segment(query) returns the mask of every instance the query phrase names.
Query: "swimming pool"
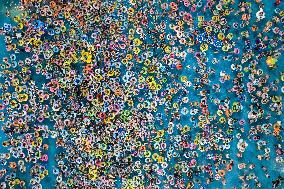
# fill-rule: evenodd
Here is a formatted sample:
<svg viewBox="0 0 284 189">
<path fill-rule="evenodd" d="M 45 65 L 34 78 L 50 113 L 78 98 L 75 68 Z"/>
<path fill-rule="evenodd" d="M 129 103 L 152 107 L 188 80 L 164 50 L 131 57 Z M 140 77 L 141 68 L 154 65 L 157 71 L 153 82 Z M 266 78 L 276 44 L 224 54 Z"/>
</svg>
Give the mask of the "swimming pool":
<svg viewBox="0 0 284 189">
<path fill-rule="evenodd" d="M 157 188 L 273 188 L 273 184 L 284 187 L 279 176 L 283 177 L 283 130 L 281 124 L 283 120 L 282 112 L 284 71 L 283 62 L 283 2 L 277 5 L 270 1 L 144 1 L 44 1 L 22 1 L 24 6 L 19 11 L 15 4 L 1 0 L 0 23 L 4 28 L 0 37 L 3 50 L 1 54 L 2 61 L 1 74 L 1 112 L 6 112 L 1 117 L 1 165 L 1 182 L 6 183 L 7 187 L 25 188 Z M 11 17 L 5 17 L 7 5 Z M 17 30 L 13 31 L 11 26 L 17 26 Z M 40 181 L 41 185 L 35 183 Z"/>
</svg>

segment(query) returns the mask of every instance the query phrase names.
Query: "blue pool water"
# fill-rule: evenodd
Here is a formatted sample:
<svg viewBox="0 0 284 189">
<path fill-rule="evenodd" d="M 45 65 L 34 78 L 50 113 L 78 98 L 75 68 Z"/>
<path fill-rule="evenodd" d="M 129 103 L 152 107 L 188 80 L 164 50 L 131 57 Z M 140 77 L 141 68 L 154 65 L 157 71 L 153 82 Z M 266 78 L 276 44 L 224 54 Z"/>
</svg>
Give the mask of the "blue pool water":
<svg viewBox="0 0 284 189">
<path fill-rule="evenodd" d="M 223 185 L 221 180 L 215 180 L 207 186 L 206 180 L 208 174 L 203 173 L 193 178 L 201 181 L 201 185 L 195 184 L 194 188 L 201 188 L 201 186 L 207 189 L 234 188 L 242 188 L 242 181 L 238 178 L 243 175 L 255 174 L 261 184 L 260 188 L 267 189 L 272 188 L 272 181 L 276 180 L 278 176 L 284 177 L 284 164 L 276 161 L 275 145 L 279 144 L 283 146 L 283 129 L 281 130 L 278 138 L 270 134 L 259 133 L 260 139 L 267 142 L 266 148 L 271 150 L 269 160 L 258 160 L 257 155 L 264 154 L 264 150 L 258 150 L 256 141 L 248 138 L 250 129 L 258 125 L 271 123 L 274 124 L 278 121 L 283 121 L 283 113 L 277 114 L 271 110 L 269 106 L 261 105 L 265 113 L 271 113 L 270 119 L 259 119 L 251 124 L 248 115 L 250 110 L 250 106 L 255 104 L 251 101 L 252 97 L 248 92 L 246 84 L 251 81 L 250 76 L 250 71 L 242 72 L 244 75 L 241 82 L 244 86 L 244 92 L 239 96 L 232 92 L 227 92 L 234 87 L 233 78 L 237 77 L 238 72 L 231 69 L 232 62 L 231 58 L 235 57 L 239 58 L 234 64 L 246 67 L 250 66 L 248 62 L 241 64 L 242 55 L 247 52 L 243 39 L 239 39 L 235 36 L 240 36 L 240 32 L 247 30 L 250 34 L 246 40 L 250 41 L 252 47 L 258 37 L 259 32 L 251 32 L 251 25 L 235 29 L 232 26 L 234 22 L 240 22 L 233 13 L 227 16 L 227 25 L 232 27 L 225 32 L 234 34 L 235 47 L 240 49 L 238 56 L 232 53 L 224 52 L 219 48 L 215 48 L 211 44 L 206 54 L 205 70 L 213 69 L 216 73 L 208 76 L 209 84 L 197 89 L 189 86 L 187 94 L 183 94 L 181 90 L 172 96 L 172 102 L 180 102 L 182 97 L 188 97 L 189 102 L 200 102 L 203 98 L 200 94 L 201 90 L 206 90 L 207 102 L 209 114 L 213 117 L 216 113 L 219 107 L 212 101 L 215 99 L 225 100 L 229 98 L 228 106 L 232 107 L 234 102 L 239 102 L 242 106 L 242 110 L 236 112 L 231 115 L 232 118 L 245 121 L 245 125 L 234 124 L 234 128 L 232 132 L 227 135 L 233 139 L 229 142 L 230 148 L 223 151 L 211 150 L 207 152 L 198 151 L 199 156 L 195 158 L 198 165 L 205 165 L 212 164 L 214 168 L 214 161 L 206 158 L 208 154 L 220 153 L 222 157 L 229 153 L 230 158 L 234 163 L 232 170 L 226 172 L 225 179 L 227 184 Z M 191 129 L 188 140 L 193 141 L 197 134 L 201 134 L 203 130 L 198 125 L 197 117 L 204 114 L 200 110 L 195 116 L 196 120 L 192 120 L 190 115 L 181 115 L 181 118 L 172 120 L 172 114 L 165 113 L 166 105 L 157 106 L 157 111 L 152 113 L 154 117 L 154 123 L 153 130 L 166 130 L 168 126 L 172 121 L 174 125 L 172 133 L 165 132 L 164 141 L 168 146 L 173 145 L 172 137 L 180 136 L 180 131 L 176 125 L 189 125 Z M 56 138 L 49 137 L 44 139 L 44 143 L 50 145 L 47 153 L 49 161 L 39 163 L 47 168 L 49 175 L 44 178 L 41 183 L 43 189 L 55 188 L 57 175 L 53 173 L 54 169 L 59 166 L 54 155 L 61 153 L 67 153 L 63 147 L 56 147 Z M 170 73 L 176 75 L 173 77 L 163 75 L 168 80 L 161 86 L 166 88 L 168 83 L 170 88 L 174 88 L 172 81 L 180 82 L 180 76 L 187 76 L 188 80 L 194 84 L 195 78 L 203 74 L 195 72 L 193 68 L 200 66 L 193 54 L 188 53 L 182 62 L 182 70 L 176 69 L 175 65 L 169 66 Z M 281 80 L 276 84 L 280 89 L 276 91 L 271 90 L 268 94 L 270 96 L 283 96 L 281 89 L 283 82 L 280 78 L 284 71 L 284 59 L 282 49 L 276 65 L 278 67 L 271 69 L 266 63 L 266 57 L 258 60 L 256 67 L 270 76 L 267 83 L 270 83 L 276 80 Z M 20 13 L 15 7 L 17 3 L 1 0 L 0 11 L 0 27 L 7 23 L 16 24 L 13 20 L 5 16 L 6 6 L 11 15 Z M 229 128 L 229 124 L 220 124 L 219 118 L 210 122 L 208 126 L 211 133 L 216 132 L 221 129 L 225 134 Z M 265 20 L 271 20 L 275 15 L 274 11 L 275 7 L 274 2 L 263 0 L 264 6 Z M 17 170 L 16 174 L 19 179 L 27 181 L 26 188 L 33 188 L 28 182 L 32 178 L 28 170 L 35 164 L 29 162 L 27 164 L 27 170 L 24 174 Z M 236 137 L 238 133 L 242 133 L 241 138 L 247 142 L 247 147 L 240 158 L 237 157 L 238 150 L 237 146 L 239 141 Z M 174 168 L 176 164 L 189 160 L 178 158 L 171 158 L 168 162 L 168 168 L 166 174 L 174 174 Z M 148 93 L 149 89 L 139 90 L 139 95 L 133 97 L 135 106 L 139 105 L 138 98 L 144 98 L 149 101 L 153 100 Z M 30 79 L 35 81 L 37 86 L 41 87 L 43 83 L 50 82 L 42 75 L 33 74 Z M 192 13 L 196 25 L 198 16 L 204 15 L 205 20 L 210 19 L 212 15 L 208 10 L 205 14 L 200 10 Z M 0 42 L 2 49 L 0 52 L 1 59 L 12 54 L 5 50 L 4 36 L 0 35 Z M 256 20 L 256 13 L 259 9 L 258 4 L 251 0 L 252 8 L 251 20 Z M 123 188 L 123 178 L 116 175 L 114 188 Z M 47 119 L 39 124 L 47 125 L 50 130 L 54 129 L 55 122 L 51 119 Z M 225 72 L 231 79 L 221 84 L 219 72 Z M 1 129 L 0 134 L 0 143 L 9 139 L 9 138 Z M 184 173 L 180 173 L 186 184 L 193 180 Z M 166 176 L 154 174 L 154 177 L 162 181 L 168 180 Z M 248 188 L 256 188 L 253 179 L 245 182 L 249 184 Z M 152 50 L 154 55 L 158 57 L 162 53 L 162 49 Z M 133 156 L 133 161 L 140 161 L 144 164 L 144 159 L 137 156 Z M 185 107 L 191 110 L 195 107 L 180 103 L 180 109 Z M 266 178 L 262 166 L 267 167 L 270 178 Z M 263 21 L 254 23 L 260 28 L 263 28 L 266 22 Z M 216 92 L 212 87 L 215 84 L 220 84 L 220 92 Z M 1 154 L 8 152 L 9 148 L 1 146 L 0 151 Z M 244 169 L 238 169 L 238 163 L 244 163 L 248 166 Z M 231 6 L 234 10 L 238 10 L 239 1 L 237 1 Z M 192 49 L 199 51 L 200 42 L 196 42 Z M 16 59 L 25 58 L 29 54 L 21 53 Z M 166 17 L 164 20 L 167 26 L 171 25 L 171 20 Z M 145 178 L 144 183 L 149 188 L 155 188 L 149 185 L 150 181 Z M 175 34 L 171 28 L 167 27 L 165 33 L 171 33 Z M 122 75 L 126 74 L 126 67 L 120 67 Z M 143 66 L 138 64 L 136 77 L 141 70 Z M 160 114 L 164 123 L 159 125 L 158 114 Z M 188 8 L 181 5 L 179 11 L 187 11 Z M 248 169 L 249 164 L 255 164 L 253 171 Z M 265 34 L 270 38 L 274 36 L 273 32 L 269 32 Z M 136 175 L 134 171 L 128 175 L 128 179 Z M 277 7 L 283 11 L 284 6 L 283 2 Z M 0 169 L 8 168 L 8 163 L 5 165 L 0 165 Z M 159 188 L 166 188 L 165 183 L 159 184 Z M 146 35 L 146 42 L 151 43 L 151 39 Z M 152 153 L 159 153 L 158 149 L 152 149 Z M 180 188 L 182 187 L 172 185 L 168 188 Z M 280 23 L 280 30 L 283 31 L 283 23 Z M 219 60 L 219 63 L 213 63 L 215 58 Z M 18 161 L 18 159 L 12 158 L 8 161 Z M 222 59 L 229 54 L 228 60 Z M 153 24 L 149 23 L 149 28 L 153 28 Z M 168 111 L 175 111 L 174 108 L 169 108 Z M 145 108 L 140 112 L 149 112 Z M 131 6 L 127 1 L 124 6 Z M 0 182 L 4 182 L 4 177 L 1 177 Z M 278 47 L 283 45 L 280 40 Z M 186 50 L 189 46 L 182 46 Z M 1 124 L 2 128 L 5 122 L 5 120 Z M 240 132 L 242 127 L 245 132 Z M 87 188 L 87 186 L 81 186 L 81 188 Z M 183 151 L 179 150 L 185 153 L 189 149 Z M 14 188 L 21 188 L 21 186 L 17 186 Z M 127 28 L 123 32 L 127 33 Z M 77 69 L 82 69 L 78 65 Z M 245 99 L 240 99 L 241 95 Z M 162 156 L 166 157 L 166 152 Z M 220 169 L 224 169 L 222 164 Z M 77 174 L 82 174 L 79 170 Z M 278 187 L 283 189 L 283 185 Z M 220 52 L 215 53 L 216 49 Z M 1 82 L 5 81 L 2 77 Z M 10 115 L 7 111 L 6 116 Z M 199 1 L 205 4 L 205 1 Z M 46 105 L 52 105 L 47 102 Z M 157 5 L 156 1 L 153 5 Z M 131 110 L 127 105 L 125 109 L 129 108 Z M 223 145 L 220 141 L 219 145 Z M 8 169 L 8 174 L 11 169 Z M 200 30 L 201 33 L 205 31 Z"/>
</svg>

